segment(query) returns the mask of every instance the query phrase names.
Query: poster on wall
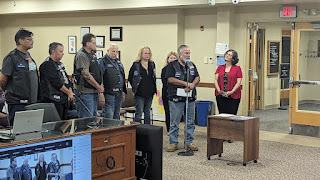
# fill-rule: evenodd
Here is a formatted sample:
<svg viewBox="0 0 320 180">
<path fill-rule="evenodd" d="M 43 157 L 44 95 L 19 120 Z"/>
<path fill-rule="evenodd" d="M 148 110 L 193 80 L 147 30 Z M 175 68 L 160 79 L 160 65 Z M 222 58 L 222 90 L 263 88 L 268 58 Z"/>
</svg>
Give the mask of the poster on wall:
<svg viewBox="0 0 320 180">
<path fill-rule="evenodd" d="M 225 54 L 225 53 L 228 49 L 228 44 L 222 43 L 216 43 L 216 49 L 215 50 L 216 54 Z"/>
<path fill-rule="evenodd" d="M 153 118 L 155 120 L 161 121 L 165 121 L 165 113 L 163 104 L 162 95 L 162 89 L 163 85 L 161 79 L 162 78 L 157 78 L 156 81 L 156 93 L 153 98 L 152 106 Z"/>
<path fill-rule="evenodd" d="M 68 36 L 68 53 L 71 54 L 75 54 L 76 52 L 76 36 Z"/>
</svg>

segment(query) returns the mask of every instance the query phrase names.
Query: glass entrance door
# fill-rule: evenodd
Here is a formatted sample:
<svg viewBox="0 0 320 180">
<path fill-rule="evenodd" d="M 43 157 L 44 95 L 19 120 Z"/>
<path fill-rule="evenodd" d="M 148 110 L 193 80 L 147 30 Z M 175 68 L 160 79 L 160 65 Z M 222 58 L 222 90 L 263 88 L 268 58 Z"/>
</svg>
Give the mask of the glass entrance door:
<svg viewBox="0 0 320 180">
<path fill-rule="evenodd" d="M 307 125 L 316 126 L 320 126 L 320 29 L 313 29 L 313 25 L 309 23 L 296 23 L 294 32 L 293 57 L 293 62 L 292 60 L 291 65 L 293 72 L 293 79 L 291 79 L 291 90 L 290 92 L 292 96 L 290 103 L 290 119 L 292 124 Z"/>
</svg>

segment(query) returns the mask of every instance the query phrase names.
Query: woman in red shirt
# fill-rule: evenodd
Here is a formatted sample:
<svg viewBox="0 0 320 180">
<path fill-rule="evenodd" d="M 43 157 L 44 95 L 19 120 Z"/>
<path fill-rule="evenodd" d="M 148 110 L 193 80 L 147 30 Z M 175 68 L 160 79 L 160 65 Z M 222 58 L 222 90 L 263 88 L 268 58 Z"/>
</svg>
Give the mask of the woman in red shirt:
<svg viewBox="0 0 320 180">
<path fill-rule="evenodd" d="M 215 73 L 215 94 L 219 113 L 223 113 L 232 114 L 236 115 L 238 110 L 239 105 L 241 96 L 241 88 L 240 88 L 242 77 L 242 71 L 240 67 L 236 65 L 239 61 L 238 57 L 238 53 L 234 50 L 231 49 L 226 52 L 224 56 L 225 58 L 226 63 L 227 64 L 218 66 L 218 67 Z"/>
</svg>

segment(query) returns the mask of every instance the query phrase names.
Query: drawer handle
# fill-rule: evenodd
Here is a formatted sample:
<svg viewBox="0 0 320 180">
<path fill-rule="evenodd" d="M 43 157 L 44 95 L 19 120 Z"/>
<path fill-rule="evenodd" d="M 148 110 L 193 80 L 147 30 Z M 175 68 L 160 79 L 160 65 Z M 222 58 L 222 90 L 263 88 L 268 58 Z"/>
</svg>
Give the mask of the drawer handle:
<svg viewBox="0 0 320 180">
<path fill-rule="evenodd" d="M 109 143 L 110 139 L 110 137 L 106 137 L 104 141 L 105 143 Z"/>
<path fill-rule="evenodd" d="M 109 156 L 106 160 L 106 166 L 111 170 L 115 168 L 115 160 L 113 156 Z"/>
</svg>

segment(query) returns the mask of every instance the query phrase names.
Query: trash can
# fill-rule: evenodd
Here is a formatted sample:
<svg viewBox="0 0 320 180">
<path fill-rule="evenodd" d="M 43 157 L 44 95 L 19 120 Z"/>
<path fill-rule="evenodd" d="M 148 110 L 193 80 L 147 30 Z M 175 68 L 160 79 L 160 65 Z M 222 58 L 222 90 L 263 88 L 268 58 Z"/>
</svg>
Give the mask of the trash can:
<svg viewBox="0 0 320 180">
<path fill-rule="evenodd" d="M 197 112 L 198 126 L 207 126 L 207 116 L 210 115 L 211 115 L 212 106 L 213 102 L 211 101 L 198 101 L 197 104 Z"/>
</svg>

